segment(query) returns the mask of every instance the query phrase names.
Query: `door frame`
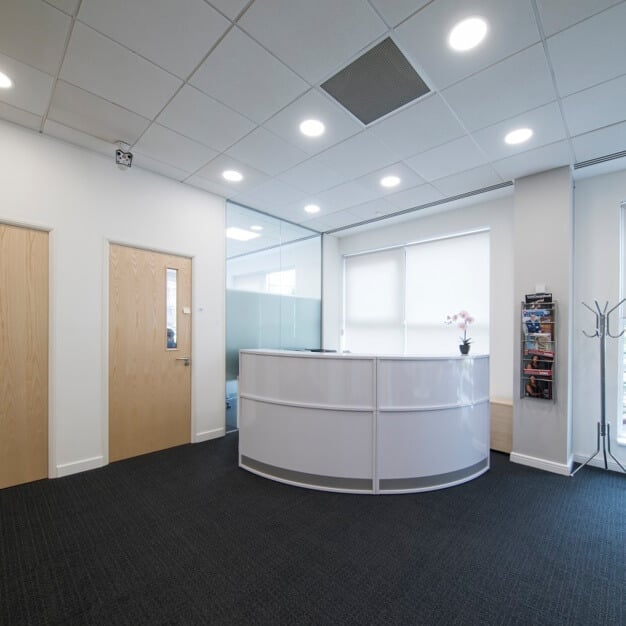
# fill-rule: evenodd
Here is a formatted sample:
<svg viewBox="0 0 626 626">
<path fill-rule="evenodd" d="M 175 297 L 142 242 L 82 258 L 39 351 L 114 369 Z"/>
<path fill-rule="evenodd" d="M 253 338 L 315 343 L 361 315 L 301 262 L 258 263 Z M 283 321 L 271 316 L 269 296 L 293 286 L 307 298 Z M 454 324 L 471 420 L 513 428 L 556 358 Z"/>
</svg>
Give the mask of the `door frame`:
<svg viewBox="0 0 626 626">
<path fill-rule="evenodd" d="M 110 277 L 109 273 L 110 251 L 111 245 L 118 245 L 148 252 L 173 255 L 188 258 L 191 262 L 191 293 L 192 303 L 194 302 L 195 280 L 195 255 L 171 249 L 142 245 L 119 239 L 105 238 L 103 247 L 102 314 L 103 318 L 102 329 L 102 384 L 103 394 L 101 427 L 102 453 L 103 461 L 105 465 L 110 463 L 109 446 L 109 315 L 109 295 Z M 190 391 L 190 442 L 195 443 L 196 422 L 194 392 L 194 369 L 192 364 L 191 370 Z M 191 331 L 191 342 L 190 351 L 193 364 L 195 327 L 195 316 L 192 308 Z"/>
</svg>

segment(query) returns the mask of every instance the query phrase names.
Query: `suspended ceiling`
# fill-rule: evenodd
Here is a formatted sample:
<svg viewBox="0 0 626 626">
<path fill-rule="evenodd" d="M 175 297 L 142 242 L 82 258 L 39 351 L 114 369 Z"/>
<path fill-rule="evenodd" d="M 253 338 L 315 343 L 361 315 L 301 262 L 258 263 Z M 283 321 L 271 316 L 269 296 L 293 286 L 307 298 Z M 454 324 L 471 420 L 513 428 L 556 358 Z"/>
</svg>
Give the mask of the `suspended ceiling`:
<svg viewBox="0 0 626 626">
<path fill-rule="evenodd" d="M 581 164 L 626 151 L 626 1 L 600 0 L 251 0 L 0 0 L 0 69 L 14 80 L 14 88 L 0 91 L 0 118 L 79 145 L 113 159 L 116 141 L 123 140 L 134 154 L 133 170 L 143 168 L 321 232 L 422 207 L 443 206 L 449 199 L 489 188 L 504 189 L 516 178 L 563 165 L 582 173 Z M 386 38 L 390 38 L 426 83 L 431 92 L 366 125 L 344 108 L 320 86 Z M 485 17 L 490 28 L 481 46 L 464 54 L 452 51 L 445 40 L 454 23 L 473 14 Z M 312 116 L 326 124 L 326 134 L 313 140 L 298 133 L 299 122 Z M 502 141 L 507 131 L 520 126 L 532 127 L 534 135 L 526 145 L 510 146 Z M 239 183 L 227 183 L 220 174 L 226 169 L 238 169 L 245 178 Z M 386 173 L 400 176 L 400 186 L 386 190 L 378 182 Z M 302 207 L 313 202 L 322 208 L 316 216 L 305 213 Z M 610 158 L 613 167 L 624 168 L 624 158 Z"/>
</svg>

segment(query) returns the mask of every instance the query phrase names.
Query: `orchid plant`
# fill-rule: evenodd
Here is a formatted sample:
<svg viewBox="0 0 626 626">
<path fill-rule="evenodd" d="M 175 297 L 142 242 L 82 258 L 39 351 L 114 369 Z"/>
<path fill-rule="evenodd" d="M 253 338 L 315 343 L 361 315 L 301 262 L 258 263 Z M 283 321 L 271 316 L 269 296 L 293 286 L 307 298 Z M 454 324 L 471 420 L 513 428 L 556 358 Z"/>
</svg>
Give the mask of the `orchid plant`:
<svg viewBox="0 0 626 626">
<path fill-rule="evenodd" d="M 472 339 L 467 337 L 467 331 L 468 325 L 474 322 L 474 318 L 465 310 L 461 310 L 459 313 L 452 315 L 447 315 L 445 319 L 445 324 L 449 325 L 454 324 L 463 331 L 463 336 L 459 338 L 463 345 L 469 345 Z"/>
</svg>

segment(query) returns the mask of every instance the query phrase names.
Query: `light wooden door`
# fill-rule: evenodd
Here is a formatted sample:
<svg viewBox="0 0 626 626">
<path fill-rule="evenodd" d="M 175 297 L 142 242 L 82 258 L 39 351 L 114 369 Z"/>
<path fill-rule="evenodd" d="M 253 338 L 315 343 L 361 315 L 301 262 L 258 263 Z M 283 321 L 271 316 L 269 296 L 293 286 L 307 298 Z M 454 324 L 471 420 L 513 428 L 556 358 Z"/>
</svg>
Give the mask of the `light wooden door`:
<svg viewBox="0 0 626 626">
<path fill-rule="evenodd" d="M 37 480 L 48 476 L 48 234 L 44 232 L 0 224 L 0 488 Z"/>
<path fill-rule="evenodd" d="M 191 442 L 191 365 L 183 359 L 191 356 L 191 259 L 118 245 L 110 245 L 109 269 L 109 460 L 114 461 Z M 166 285 L 168 270 L 176 270 L 176 303 L 166 302 Z M 168 324 L 166 320 L 167 305 L 176 312 L 169 326 L 174 326 L 176 347 L 168 347 Z"/>
</svg>

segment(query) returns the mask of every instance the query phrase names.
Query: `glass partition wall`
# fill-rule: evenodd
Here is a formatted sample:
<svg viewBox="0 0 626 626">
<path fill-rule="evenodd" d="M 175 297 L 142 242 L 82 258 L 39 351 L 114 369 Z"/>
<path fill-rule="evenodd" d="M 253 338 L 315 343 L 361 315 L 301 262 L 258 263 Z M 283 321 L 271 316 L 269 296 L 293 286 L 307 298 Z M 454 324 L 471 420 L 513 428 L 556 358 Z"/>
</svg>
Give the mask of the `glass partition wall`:
<svg viewBox="0 0 626 626">
<path fill-rule="evenodd" d="M 226 430 L 237 429 L 237 380 L 239 372 L 239 350 L 256 348 L 305 350 L 321 348 L 321 235 L 316 232 L 262 213 L 228 202 L 226 212 Z"/>
</svg>

